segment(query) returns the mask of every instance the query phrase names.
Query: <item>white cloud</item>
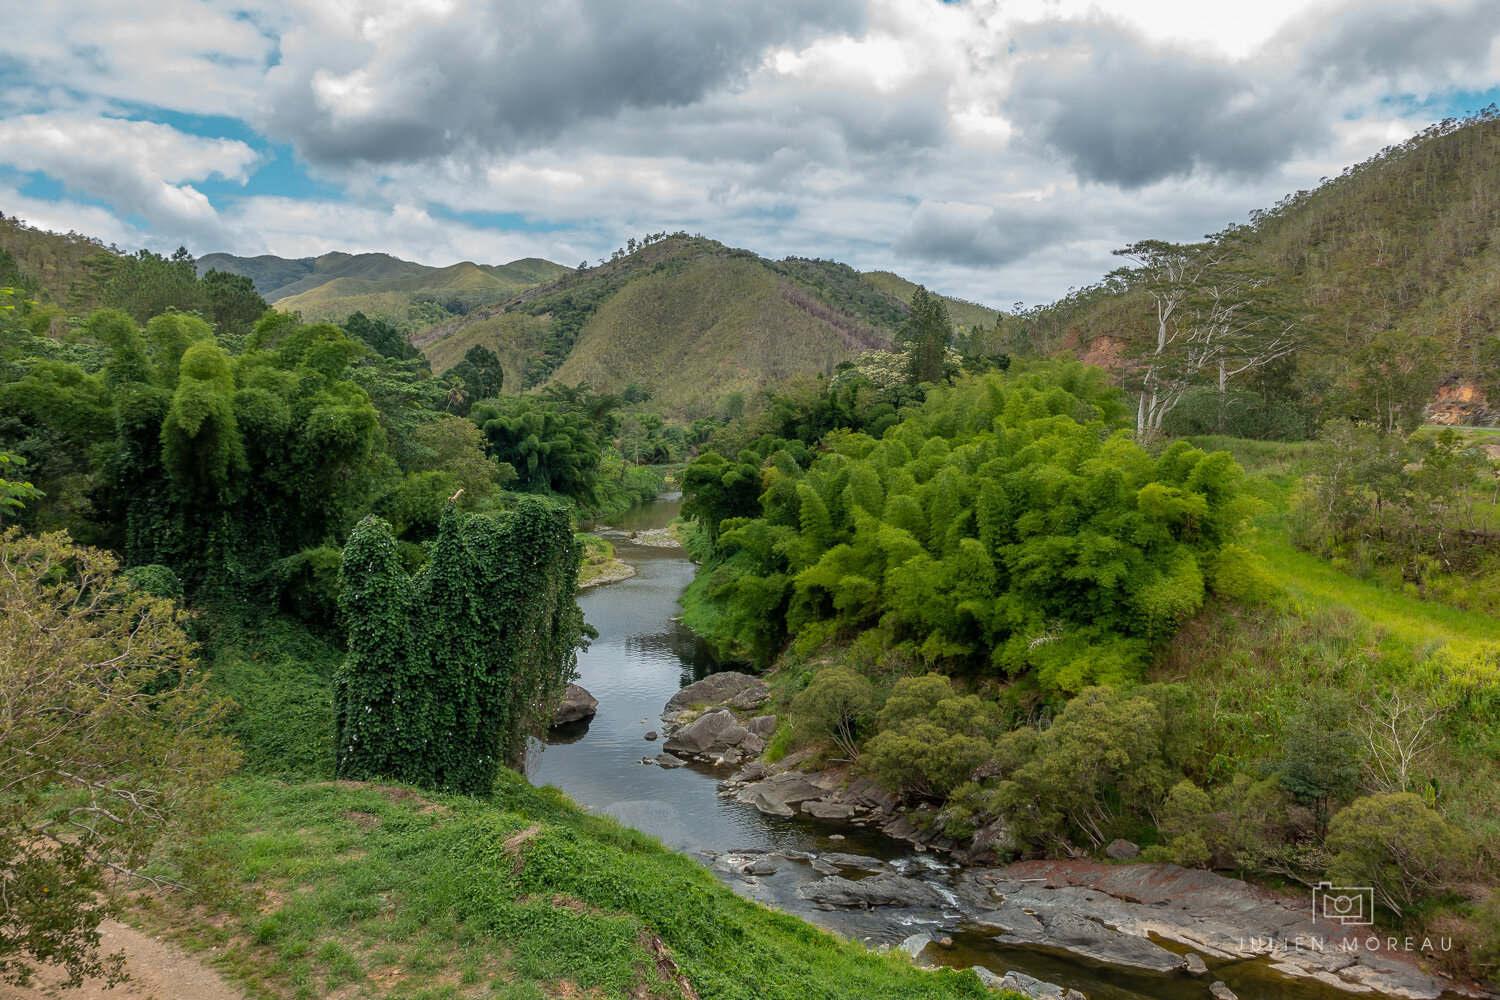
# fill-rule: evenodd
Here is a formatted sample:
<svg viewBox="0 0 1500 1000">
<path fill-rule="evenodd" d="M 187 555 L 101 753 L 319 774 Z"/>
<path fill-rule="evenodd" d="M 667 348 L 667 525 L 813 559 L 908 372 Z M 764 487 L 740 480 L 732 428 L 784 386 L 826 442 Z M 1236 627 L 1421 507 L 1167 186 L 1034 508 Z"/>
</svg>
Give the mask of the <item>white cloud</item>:
<svg viewBox="0 0 1500 1000">
<path fill-rule="evenodd" d="M 1 77 L 0 162 L 44 172 L 113 211 L 59 202 L 57 219 L 96 222 L 105 237 L 292 256 L 338 249 L 382 250 L 435 264 L 541 255 L 568 263 L 604 255 L 630 235 L 683 228 L 772 255 L 840 257 L 861 268 L 891 268 L 952 293 L 1002 304 L 1047 299 L 1097 278 L 1114 263 L 1108 249 L 1145 236 L 1195 239 L 1400 140 L 1428 123 L 1408 101 L 1500 86 L 1500 10 L 1492 0 L 1260 0 L 1255 4 L 1170 0 L 849 0 L 812 6 L 784 0 L 727 0 L 713 5 L 611 0 L 271 0 L 244 14 L 242 0 L 163 0 L 126 6 L 109 0 L 0 0 L 0 12 L 31 28 L 0 39 L 0 58 L 20 68 Z M 291 144 L 342 197 L 204 196 L 202 180 L 252 178 L 257 160 L 249 146 L 124 119 L 140 107 L 231 117 L 272 144 Z M 556 232 L 504 232 L 447 217 L 463 212 L 516 214 Z M 9 213 L 21 195 L 0 190 Z"/>
<path fill-rule="evenodd" d="M 215 208 L 203 194 L 186 182 L 219 178 L 243 182 L 258 155 L 243 142 L 191 135 L 161 124 L 68 114 L 26 115 L 0 121 L 0 161 L 21 171 L 40 171 L 60 181 L 71 190 L 108 201 L 122 216 L 140 215 L 161 236 L 199 241 L 226 236 Z"/>
</svg>

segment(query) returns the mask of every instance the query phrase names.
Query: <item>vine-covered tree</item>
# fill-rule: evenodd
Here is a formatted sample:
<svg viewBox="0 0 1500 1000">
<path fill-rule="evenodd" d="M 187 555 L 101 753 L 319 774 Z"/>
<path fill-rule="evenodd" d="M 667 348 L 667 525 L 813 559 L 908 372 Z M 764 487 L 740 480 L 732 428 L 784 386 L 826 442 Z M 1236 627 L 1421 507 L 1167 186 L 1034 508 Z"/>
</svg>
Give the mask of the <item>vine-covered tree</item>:
<svg viewBox="0 0 1500 1000">
<path fill-rule="evenodd" d="M 348 628 L 349 654 L 335 681 L 337 774 L 349 779 L 389 778 L 472 795 L 488 794 L 499 766 L 518 762 L 532 728 L 547 722 L 572 672 L 585 626 L 575 600 L 579 555 L 567 508 L 541 499 L 528 499 L 498 517 L 462 515 L 450 503 L 427 561 L 415 577 L 408 577 L 398 558 L 390 526 L 372 517 L 359 523 L 345 548 L 340 573 L 340 603 Z"/>
</svg>

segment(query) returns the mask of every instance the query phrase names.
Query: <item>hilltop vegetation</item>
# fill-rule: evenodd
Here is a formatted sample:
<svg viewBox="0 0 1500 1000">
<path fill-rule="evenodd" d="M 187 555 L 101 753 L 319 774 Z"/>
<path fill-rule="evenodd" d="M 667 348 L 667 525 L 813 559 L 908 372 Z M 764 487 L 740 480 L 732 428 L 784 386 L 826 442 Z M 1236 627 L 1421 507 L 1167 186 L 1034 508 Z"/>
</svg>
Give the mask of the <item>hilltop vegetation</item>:
<svg viewBox="0 0 1500 1000">
<path fill-rule="evenodd" d="M 1445 422 L 1491 421 L 1500 395 L 1500 290 L 1492 279 L 1500 267 L 1500 247 L 1492 237 L 1500 218 L 1500 117 L 1492 108 L 1466 119 L 1445 121 L 1308 191 L 1299 191 L 1202 245 L 1218 261 L 1216 287 L 1254 288 L 1257 304 L 1239 316 L 1271 315 L 1295 335 L 1297 350 L 1279 365 L 1245 373 L 1223 393 L 1217 392 L 1215 365 L 1183 402 L 1173 426 L 1182 431 L 1226 429 L 1252 436 L 1312 436 L 1323 420 L 1342 415 L 1363 419 L 1389 402 L 1373 397 L 1376 386 L 1387 385 L 1416 402 L 1417 418 L 1428 403 Z M 1051 353 L 1068 348 L 1131 379 L 1139 379 L 1158 337 L 1150 267 L 1135 267 L 1120 271 L 1055 303 L 1006 319 L 1002 339 L 1013 351 Z M 1189 306 L 1179 316 L 1202 315 Z"/>
<path fill-rule="evenodd" d="M 477 344 L 488 346 L 505 360 L 507 377 L 529 387 L 551 380 L 566 383 L 585 382 L 614 393 L 633 383 L 653 391 L 662 407 L 693 417 L 702 416 L 723 393 L 753 391 L 794 375 L 829 373 L 840 363 L 868 349 L 889 345 L 907 309 L 898 299 L 863 281 L 856 271 L 835 262 L 798 259 L 775 262 L 699 237 L 659 234 L 609 261 L 525 292 L 517 300 L 436 326 L 417 338 L 436 366 Z"/>
</svg>

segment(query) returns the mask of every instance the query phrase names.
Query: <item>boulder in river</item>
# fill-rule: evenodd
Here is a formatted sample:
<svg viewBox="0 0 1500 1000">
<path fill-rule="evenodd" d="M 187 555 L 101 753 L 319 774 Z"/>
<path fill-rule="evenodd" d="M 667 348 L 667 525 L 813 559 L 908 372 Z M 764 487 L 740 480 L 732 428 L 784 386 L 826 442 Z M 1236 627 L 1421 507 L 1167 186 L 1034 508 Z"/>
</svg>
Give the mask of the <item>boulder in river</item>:
<svg viewBox="0 0 1500 1000">
<path fill-rule="evenodd" d="M 1223 981 L 1216 981 L 1210 985 L 1210 993 L 1217 1000 L 1238 1000 L 1237 996 Z"/>
<path fill-rule="evenodd" d="M 1087 1000 L 1082 993 L 1040 980 L 1020 972 L 1012 970 L 1007 972 L 992 988 L 1011 991 L 1034 1000 Z"/>
<path fill-rule="evenodd" d="M 759 679 L 751 675 L 733 671 L 725 671 L 713 674 L 681 689 L 672 696 L 666 704 L 665 711 L 669 713 L 682 711 L 694 705 L 720 705 L 734 698 L 747 690 L 756 690 L 765 693 L 765 686 Z"/>
<path fill-rule="evenodd" d="M 721 734 L 732 727 L 738 728 L 733 715 L 728 710 L 718 710 L 704 713 L 687 726 L 674 733 L 664 744 L 664 749 L 669 752 L 692 754 L 703 753 L 719 742 Z"/>
<path fill-rule="evenodd" d="M 1188 973 L 1195 976 L 1202 976 L 1207 974 L 1208 968 L 1201 956 L 1191 952 L 1184 955 L 1185 968 Z"/>
<path fill-rule="evenodd" d="M 745 786 L 735 795 L 738 801 L 754 805 L 763 814 L 787 817 L 795 815 L 797 806 L 806 801 L 823 797 L 827 791 L 796 772 L 782 772 Z"/>
<path fill-rule="evenodd" d="M 579 721 L 593 716 L 597 713 L 598 701 L 587 690 L 578 685 L 568 683 L 558 708 L 554 714 L 552 725 L 557 726 Z"/>
<path fill-rule="evenodd" d="M 798 889 L 798 896 L 811 901 L 836 906 L 869 908 L 879 906 L 910 907 L 941 907 L 946 900 L 933 888 L 920 880 L 893 874 L 881 874 L 855 881 L 836 876 L 830 876 Z"/>
</svg>

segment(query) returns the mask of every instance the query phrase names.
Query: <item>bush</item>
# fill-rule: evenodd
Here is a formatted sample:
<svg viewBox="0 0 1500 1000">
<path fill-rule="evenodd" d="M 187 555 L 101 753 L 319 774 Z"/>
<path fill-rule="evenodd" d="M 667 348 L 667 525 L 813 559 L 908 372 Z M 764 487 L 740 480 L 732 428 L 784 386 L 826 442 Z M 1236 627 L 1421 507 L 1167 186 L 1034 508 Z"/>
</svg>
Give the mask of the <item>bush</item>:
<svg viewBox="0 0 1500 1000">
<path fill-rule="evenodd" d="M 1424 803 L 1419 796 L 1409 793 L 1374 795 L 1356 800 L 1332 819 L 1326 844 L 1330 854 L 1329 875 L 1348 884 L 1373 886 L 1378 900 L 1397 915 L 1435 895 L 1467 861 L 1471 850 L 1466 837 Z"/>
<path fill-rule="evenodd" d="M 971 774 L 994 754 L 991 739 L 999 724 L 998 709 L 973 695 L 955 695 L 947 679 L 935 674 L 898 681 L 878 717 L 879 732 L 866 745 L 872 767 L 882 784 L 903 794 L 913 793 L 942 798 L 970 779 Z"/>
<path fill-rule="evenodd" d="M 810 732 L 832 739 L 841 751 L 851 760 L 857 757 L 860 732 L 873 714 L 876 700 L 874 687 L 868 679 L 847 666 L 833 666 L 818 672 L 806 689 L 797 695 L 793 703 L 793 710 L 797 718 Z"/>
</svg>

